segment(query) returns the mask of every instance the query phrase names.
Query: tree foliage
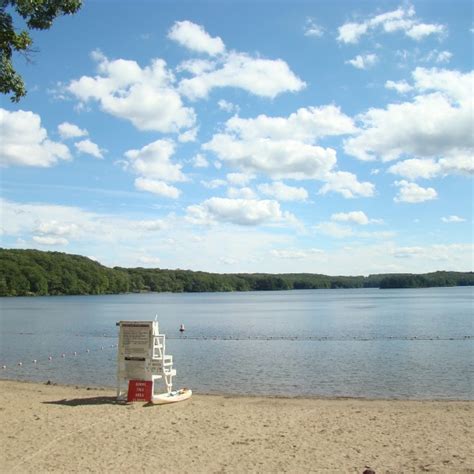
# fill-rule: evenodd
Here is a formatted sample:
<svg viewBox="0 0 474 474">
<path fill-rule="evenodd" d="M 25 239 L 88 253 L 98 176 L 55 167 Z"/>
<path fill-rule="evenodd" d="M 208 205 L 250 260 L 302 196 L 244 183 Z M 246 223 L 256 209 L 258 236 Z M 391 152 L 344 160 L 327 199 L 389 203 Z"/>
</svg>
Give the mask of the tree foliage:
<svg viewBox="0 0 474 474">
<path fill-rule="evenodd" d="M 0 0 L 0 92 L 4 94 L 12 94 L 11 100 L 17 103 L 27 92 L 22 78 L 15 70 L 12 63 L 13 52 L 25 55 L 31 52 L 33 42 L 28 30 L 34 29 L 41 30 L 49 29 L 55 19 L 59 16 L 77 12 L 81 6 L 83 0 Z M 21 17 L 25 22 L 27 29 L 20 31 L 15 27 L 14 18 Z"/>
<path fill-rule="evenodd" d="M 56 252 L 46 252 L 35 250 L 22 250 L 0 249 L 0 296 L 55 295 L 115 294 L 131 292 L 217 292 L 240 291 L 262 291 L 307 289 L 368 288 L 407 288 L 437 286 L 463 286 L 474 285 L 474 273 L 436 272 L 422 275 L 404 274 L 388 274 L 364 276 L 331 276 L 305 273 L 295 274 L 217 274 L 184 270 L 107 267 L 86 257 Z"/>
</svg>

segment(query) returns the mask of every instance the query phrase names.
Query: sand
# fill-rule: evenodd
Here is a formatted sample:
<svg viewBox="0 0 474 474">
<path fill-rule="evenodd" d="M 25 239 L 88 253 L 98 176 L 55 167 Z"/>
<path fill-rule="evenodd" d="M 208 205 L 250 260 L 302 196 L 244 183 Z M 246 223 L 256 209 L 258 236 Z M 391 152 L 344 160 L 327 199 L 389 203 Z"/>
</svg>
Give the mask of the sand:
<svg viewBox="0 0 474 474">
<path fill-rule="evenodd" d="M 423 472 L 474 472 L 472 415 L 474 403 L 461 401 L 397 401 L 346 399 L 301 399 L 196 395 L 184 402 L 165 406 L 148 406 L 142 403 L 116 404 L 113 390 L 91 389 L 6 381 L 0 381 L 0 472 L 139 472 L 195 473 L 254 472 L 264 473 L 305 472 L 361 473 L 368 465 L 378 473 Z"/>
</svg>

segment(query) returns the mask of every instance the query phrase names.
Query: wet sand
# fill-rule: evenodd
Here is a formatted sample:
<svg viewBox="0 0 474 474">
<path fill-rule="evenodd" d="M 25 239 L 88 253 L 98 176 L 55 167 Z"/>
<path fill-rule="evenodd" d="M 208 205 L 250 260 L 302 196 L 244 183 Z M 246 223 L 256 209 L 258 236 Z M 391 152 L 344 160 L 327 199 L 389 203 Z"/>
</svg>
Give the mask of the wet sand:
<svg viewBox="0 0 474 474">
<path fill-rule="evenodd" d="M 116 404 L 113 390 L 90 389 L 8 381 L 1 380 L 0 385 L 0 467 L 2 472 L 139 472 L 197 473 L 232 472 L 246 473 L 309 472 L 361 473 L 368 465 L 378 473 L 421 472 L 474 472 L 473 402 L 457 401 L 423 401 L 250 397 L 195 395 L 188 401 L 165 406 L 150 406 L 142 403 Z"/>
</svg>

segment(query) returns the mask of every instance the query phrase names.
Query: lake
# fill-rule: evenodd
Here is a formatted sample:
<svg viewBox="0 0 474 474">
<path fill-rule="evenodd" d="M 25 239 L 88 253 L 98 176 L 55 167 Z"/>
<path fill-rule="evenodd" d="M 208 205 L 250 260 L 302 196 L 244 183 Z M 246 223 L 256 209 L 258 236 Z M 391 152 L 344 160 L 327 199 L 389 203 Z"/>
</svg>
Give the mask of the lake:
<svg viewBox="0 0 474 474">
<path fill-rule="evenodd" d="M 221 393 L 296 396 L 438 399 L 473 399 L 473 287 L 386 290 L 372 289 L 304 290 L 273 292 L 171 294 L 167 293 L 85 296 L 0 298 L 0 326 L 1 332 L 0 365 L 2 378 L 94 386 L 115 386 L 117 329 L 115 323 L 120 320 L 152 320 L 157 314 L 161 331 L 167 334 L 167 352 L 173 355 L 178 375 L 175 379 L 175 387 L 187 386 L 199 393 Z M 179 334 L 180 323 L 185 323 L 186 332 Z"/>
</svg>

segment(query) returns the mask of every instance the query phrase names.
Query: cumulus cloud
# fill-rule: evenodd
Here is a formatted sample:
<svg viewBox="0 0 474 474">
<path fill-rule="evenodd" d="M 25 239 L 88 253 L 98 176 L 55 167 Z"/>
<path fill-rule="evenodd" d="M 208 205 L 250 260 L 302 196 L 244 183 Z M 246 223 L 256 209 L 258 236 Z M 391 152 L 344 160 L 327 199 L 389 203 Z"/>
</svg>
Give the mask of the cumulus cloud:
<svg viewBox="0 0 474 474">
<path fill-rule="evenodd" d="M 437 24 L 432 24 L 420 23 L 412 26 L 404 32 L 405 34 L 415 40 L 420 40 L 427 36 L 435 34 L 438 35 L 444 34 L 447 28 L 443 25 Z"/>
<path fill-rule="evenodd" d="M 399 93 L 403 94 L 409 92 L 414 88 L 404 80 L 400 81 L 397 81 L 387 80 L 385 84 L 385 88 L 394 90 Z"/>
<path fill-rule="evenodd" d="M 308 193 L 306 189 L 302 187 L 296 187 L 287 185 L 282 182 L 275 182 L 271 183 L 266 183 L 258 185 L 258 190 L 263 194 L 267 196 L 272 197 L 279 201 L 305 201 L 308 197 Z"/>
<path fill-rule="evenodd" d="M 193 167 L 198 168 L 207 168 L 209 165 L 209 163 L 205 157 L 205 156 L 199 153 L 195 155 L 192 160 Z"/>
<path fill-rule="evenodd" d="M 200 24 L 198 25 L 189 21 L 176 21 L 168 33 L 168 38 L 193 51 L 201 53 L 205 53 L 213 56 L 221 54 L 225 51 L 225 46 L 220 37 L 211 37 Z"/>
<path fill-rule="evenodd" d="M 347 213 L 336 213 L 331 215 L 331 220 L 336 221 L 353 223 L 361 225 L 366 225 L 370 223 L 381 223 L 382 221 L 378 219 L 369 219 L 366 214 L 362 211 L 352 211 Z"/>
<path fill-rule="evenodd" d="M 67 239 L 61 237 L 41 236 L 33 236 L 33 241 L 41 245 L 53 245 L 51 246 L 62 245 L 60 246 L 66 245 L 69 243 Z"/>
<path fill-rule="evenodd" d="M 111 243 L 123 242 L 128 243 L 137 241 L 148 236 L 153 242 L 155 233 L 168 227 L 167 221 L 162 219 L 139 220 L 127 219 L 120 216 L 108 215 L 83 210 L 78 207 L 36 203 L 19 203 L 0 199 L 2 219 L 0 224 L 2 235 L 15 236 L 30 240 L 30 236 L 37 237 L 33 242 L 48 245 L 65 245 L 64 239 L 70 242 L 85 242 L 89 245 L 103 243 L 109 247 Z"/>
<path fill-rule="evenodd" d="M 138 150 L 133 149 L 126 152 L 125 156 L 129 161 L 132 170 L 146 178 L 152 178 L 160 180 L 173 182 L 186 181 L 186 178 L 181 170 L 182 164 L 176 164 L 171 162 L 171 158 L 175 151 L 175 145 L 173 141 L 168 139 L 162 139 L 151 143 Z"/>
<path fill-rule="evenodd" d="M 351 133 L 356 129 L 351 119 L 334 106 L 302 108 L 287 117 L 271 117 L 261 115 L 253 119 L 245 119 L 233 117 L 227 121 L 224 132 L 215 134 L 209 142 L 203 145 L 204 149 L 213 151 L 219 158 L 249 173 L 263 173 L 275 179 L 323 179 L 336 163 L 336 153 L 334 149 L 312 145 L 319 137 Z"/>
<path fill-rule="evenodd" d="M 247 187 L 236 188 L 234 187 L 229 187 L 227 191 L 227 195 L 229 198 L 236 199 L 241 199 L 250 200 L 258 198 L 256 194 L 251 188 Z"/>
<path fill-rule="evenodd" d="M 394 183 L 399 189 L 398 195 L 394 199 L 395 202 L 419 203 L 435 199 L 437 198 L 437 193 L 435 189 L 430 187 L 428 188 L 424 188 L 415 183 L 408 182 L 405 180 L 401 180 Z"/>
<path fill-rule="evenodd" d="M 345 43 L 358 43 L 361 37 L 371 32 L 376 31 L 388 33 L 402 32 L 407 36 L 418 41 L 430 35 L 441 35 L 446 33 L 446 26 L 439 24 L 430 24 L 424 23 L 417 19 L 415 10 L 413 6 L 401 7 L 395 10 L 373 16 L 364 21 L 358 22 L 347 22 L 338 28 L 338 41 Z"/>
<path fill-rule="evenodd" d="M 282 211 L 278 202 L 270 200 L 238 199 L 221 198 L 213 197 L 198 205 L 192 205 L 187 208 L 187 219 L 191 222 L 197 224 L 211 224 L 217 222 L 221 222 L 230 223 L 238 225 L 251 226 L 284 222 L 292 219 L 291 214 Z"/>
<path fill-rule="evenodd" d="M 87 154 L 94 156 L 96 158 L 102 159 L 103 157 L 102 151 L 97 144 L 88 139 L 87 139 L 75 143 L 74 145 L 79 152 Z"/>
<path fill-rule="evenodd" d="M 347 63 L 345 64 L 349 64 L 353 66 L 358 69 L 367 69 L 376 64 L 378 58 L 376 54 L 366 54 L 364 55 L 358 55 L 354 58 L 345 62 Z"/>
<path fill-rule="evenodd" d="M 180 196 L 180 190 L 175 187 L 168 184 L 162 181 L 139 177 L 134 182 L 136 189 L 149 192 L 157 195 L 169 198 L 176 199 Z"/>
<path fill-rule="evenodd" d="M 205 188 L 210 189 L 215 189 L 226 185 L 227 183 L 225 180 L 221 179 L 212 179 L 214 180 L 206 181 L 201 181 L 201 183 Z"/>
<path fill-rule="evenodd" d="M 180 81 L 179 86 L 180 92 L 191 100 L 206 98 L 211 90 L 215 88 L 229 87 L 240 88 L 258 96 L 273 98 L 284 92 L 296 92 L 305 87 L 305 83 L 294 74 L 286 62 L 280 59 L 274 60 L 251 56 L 245 53 L 231 52 L 221 58 L 215 65 L 215 69 L 197 74 L 190 78 L 185 78 Z"/>
<path fill-rule="evenodd" d="M 248 184 L 253 178 L 254 180 L 254 176 L 244 173 L 228 173 L 226 176 L 227 180 L 231 185 L 238 186 L 244 186 Z"/>
<path fill-rule="evenodd" d="M 457 223 L 466 222 L 466 219 L 455 215 L 449 215 L 451 216 L 443 217 L 441 218 L 442 222 L 447 223 Z"/>
<path fill-rule="evenodd" d="M 198 126 L 194 128 L 190 129 L 178 135 L 178 141 L 182 143 L 185 143 L 192 142 L 196 141 L 198 130 Z"/>
<path fill-rule="evenodd" d="M 455 175 L 474 176 L 474 162 L 472 158 L 472 154 L 467 150 L 460 150 L 454 151 L 444 158 L 436 159 L 412 159 L 401 161 L 389 167 L 388 172 L 413 180 L 420 178 L 429 179 L 436 177 L 444 177 L 450 175 Z"/>
<path fill-rule="evenodd" d="M 319 191 L 319 194 L 326 194 L 330 192 L 335 192 L 341 194 L 344 198 L 367 197 L 372 197 L 375 192 L 375 185 L 369 182 L 359 182 L 356 175 L 349 172 L 337 171 L 328 174 L 325 178 L 326 182 Z"/>
<path fill-rule="evenodd" d="M 304 35 L 308 37 L 314 37 L 318 38 L 323 36 L 324 35 L 324 31 L 323 27 L 317 24 L 313 19 L 309 18 L 308 18 L 305 25 L 304 30 Z"/>
<path fill-rule="evenodd" d="M 219 109 L 229 113 L 236 112 L 240 111 L 239 110 L 239 107 L 236 105 L 230 102 L 223 99 L 222 99 L 218 101 L 218 105 Z"/>
<path fill-rule="evenodd" d="M 55 142 L 48 139 L 47 131 L 41 125 L 41 117 L 33 112 L 20 110 L 12 113 L 0 107 L 0 127 L 1 133 L 0 160 L 0 166 L 22 166 L 49 167 L 55 164 L 60 160 L 71 160 L 71 155 L 67 146 L 61 143 Z"/>
<path fill-rule="evenodd" d="M 445 51 L 439 51 L 435 49 L 429 52 L 424 59 L 426 61 L 434 61 L 434 62 L 439 64 L 444 63 L 446 63 L 450 61 L 452 57 L 452 53 L 448 51 L 444 50 Z"/>
<path fill-rule="evenodd" d="M 466 161 L 466 157 L 473 154 L 474 146 L 471 88 L 474 74 L 455 71 L 418 68 L 413 72 L 414 88 L 419 94 L 410 102 L 390 104 L 384 109 L 373 108 L 358 117 L 361 127 L 358 133 L 345 141 L 344 148 L 347 153 L 361 160 L 373 160 L 378 158 L 385 162 L 412 155 L 418 159 L 429 158 L 442 161 L 445 173 L 472 167 Z"/>
<path fill-rule="evenodd" d="M 322 234 L 327 235 L 331 237 L 338 238 L 345 238 L 351 236 L 353 236 L 354 232 L 351 227 L 333 222 L 323 222 L 315 226 L 316 232 Z"/>
<path fill-rule="evenodd" d="M 194 126 L 196 119 L 194 110 L 183 106 L 180 95 L 175 89 L 173 84 L 175 79 L 171 71 L 167 69 L 166 62 L 161 59 L 154 59 L 149 66 L 141 68 L 136 61 L 122 59 L 110 60 L 99 51 L 95 51 L 92 56 L 97 63 L 98 75 L 94 76 L 83 76 L 79 79 L 70 81 L 66 89 L 83 104 L 92 101 L 97 101 L 103 111 L 117 117 L 131 121 L 137 129 L 155 131 L 166 133 L 177 132 L 184 128 L 190 128 Z"/>
<path fill-rule="evenodd" d="M 58 236 L 66 236 L 73 237 L 79 234 L 80 230 L 77 224 L 69 222 L 59 222 L 56 220 L 40 220 L 36 222 L 35 232 L 43 235 Z"/>
<path fill-rule="evenodd" d="M 77 138 L 89 135 L 88 134 L 87 130 L 79 128 L 77 125 L 66 122 L 62 122 L 58 127 L 58 133 L 62 139 Z"/>
</svg>

